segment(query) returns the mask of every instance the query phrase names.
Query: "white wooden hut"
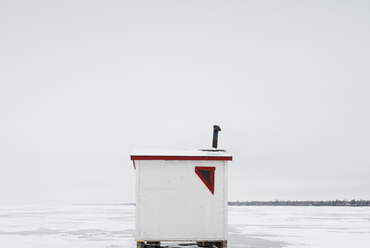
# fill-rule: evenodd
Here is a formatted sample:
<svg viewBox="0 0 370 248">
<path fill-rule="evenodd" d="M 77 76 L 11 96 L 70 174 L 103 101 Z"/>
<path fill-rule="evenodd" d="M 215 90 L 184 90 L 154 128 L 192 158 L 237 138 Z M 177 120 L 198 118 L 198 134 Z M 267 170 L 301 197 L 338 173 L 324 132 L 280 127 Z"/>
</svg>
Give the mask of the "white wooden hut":
<svg viewBox="0 0 370 248">
<path fill-rule="evenodd" d="M 176 241 L 180 242 L 195 241 L 199 246 L 213 244 L 219 247 L 227 247 L 227 197 L 228 183 L 227 178 L 228 162 L 233 158 L 226 151 L 215 148 L 211 149 L 172 150 L 154 149 L 142 149 L 132 150 L 131 155 L 136 173 L 136 238 L 138 247 L 142 247 L 146 244 L 159 245 L 161 241 Z"/>
</svg>

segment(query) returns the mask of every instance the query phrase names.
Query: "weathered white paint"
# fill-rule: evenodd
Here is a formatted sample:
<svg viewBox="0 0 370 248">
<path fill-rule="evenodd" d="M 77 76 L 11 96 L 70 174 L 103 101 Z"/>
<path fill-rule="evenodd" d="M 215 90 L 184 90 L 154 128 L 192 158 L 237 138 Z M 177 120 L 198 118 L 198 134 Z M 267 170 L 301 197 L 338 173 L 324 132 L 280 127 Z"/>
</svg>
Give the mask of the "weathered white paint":
<svg viewBox="0 0 370 248">
<path fill-rule="evenodd" d="M 180 160 L 135 160 L 136 170 L 136 240 L 163 241 L 205 241 L 203 240 L 216 241 L 227 240 L 227 161 L 210 161 Z M 213 195 L 195 172 L 195 166 L 215 167 L 215 186 Z M 154 155 L 152 154 L 142 154 L 132 153 L 132 155 Z M 179 155 L 179 153 L 171 153 L 170 155 Z M 226 152 L 222 156 L 230 156 Z M 166 154 L 160 153 L 161 156 Z"/>
</svg>

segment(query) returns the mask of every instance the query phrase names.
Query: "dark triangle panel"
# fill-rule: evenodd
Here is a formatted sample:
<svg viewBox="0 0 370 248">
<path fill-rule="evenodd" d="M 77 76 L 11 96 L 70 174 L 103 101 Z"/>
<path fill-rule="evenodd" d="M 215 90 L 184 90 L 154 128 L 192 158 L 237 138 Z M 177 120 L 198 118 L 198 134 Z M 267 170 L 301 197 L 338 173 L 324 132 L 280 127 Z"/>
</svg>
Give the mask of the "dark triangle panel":
<svg viewBox="0 0 370 248">
<path fill-rule="evenodd" d="M 209 184 L 210 186 L 211 184 L 211 170 L 199 170 L 199 171 L 204 178 Z"/>
</svg>

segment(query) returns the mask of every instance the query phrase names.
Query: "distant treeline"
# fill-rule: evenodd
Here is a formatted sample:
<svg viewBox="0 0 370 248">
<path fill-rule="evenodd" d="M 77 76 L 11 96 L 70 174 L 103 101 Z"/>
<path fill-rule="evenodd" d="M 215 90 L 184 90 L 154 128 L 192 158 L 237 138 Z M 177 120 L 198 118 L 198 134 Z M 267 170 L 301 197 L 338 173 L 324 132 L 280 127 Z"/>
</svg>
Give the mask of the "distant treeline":
<svg viewBox="0 0 370 248">
<path fill-rule="evenodd" d="M 244 201 L 228 202 L 228 205 L 233 206 L 370 206 L 370 200 L 349 200 L 351 201 L 344 200 L 322 201 L 290 201 L 280 200 L 276 200 L 274 201 Z"/>
</svg>

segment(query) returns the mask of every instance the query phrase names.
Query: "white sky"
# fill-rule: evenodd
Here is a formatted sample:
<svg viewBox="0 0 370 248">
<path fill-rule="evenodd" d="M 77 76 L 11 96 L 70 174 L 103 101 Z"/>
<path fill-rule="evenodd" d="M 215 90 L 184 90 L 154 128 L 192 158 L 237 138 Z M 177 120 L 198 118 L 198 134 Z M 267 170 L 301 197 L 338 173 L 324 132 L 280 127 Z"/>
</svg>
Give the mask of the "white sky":
<svg viewBox="0 0 370 248">
<path fill-rule="evenodd" d="M 215 123 L 223 129 L 219 134 L 219 147 L 227 150 L 234 158 L 229 167 L 229 200 L 301 200 L 370 199 L 370 72 L 370 1 L 340 1 L 325 1 L 0 1 L 0 204 L 36 204 L 113 203 L 134 202 L 134 171 L 129 155 L 133 148 L 209 148 L 212 143 L 212 127 Z"/>
</svg>

